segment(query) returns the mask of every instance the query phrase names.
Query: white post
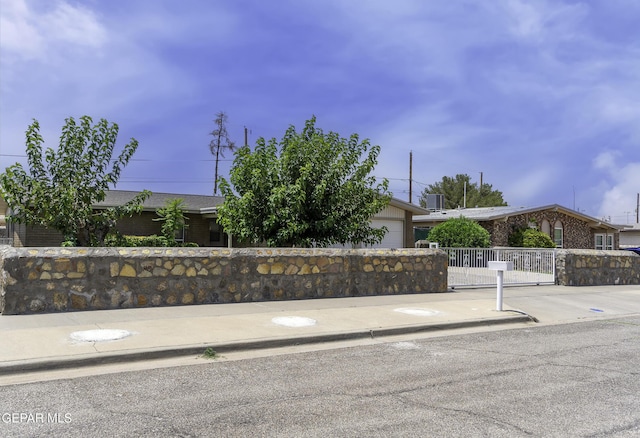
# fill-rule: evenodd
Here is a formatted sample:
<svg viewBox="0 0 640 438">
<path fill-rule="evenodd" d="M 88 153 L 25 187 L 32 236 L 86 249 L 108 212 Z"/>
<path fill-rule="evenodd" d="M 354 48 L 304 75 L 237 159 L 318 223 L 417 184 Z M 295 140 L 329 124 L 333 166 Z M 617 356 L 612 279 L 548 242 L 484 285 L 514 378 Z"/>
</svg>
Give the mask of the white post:
<svg viewBox="0 0 640 438">
<path fill-rule="evenodd" d="M 496 306 L 496 310 L 498 311 L 502 311 L 503 309 L 503 283 L 504 271 L 498 269 L 497 274 L 497 289 Z"/>
<path fill-rule="evenodd" d="M 496 271 L 497 279 L 497 285 L 496 308 L 497 311 L 503 311 L 503 286 L 504 272 L 505 270 L 509 271 L 513 270 L 513 262 L 509 261 L 488 261 L 488 269 Z"/>
</svg>

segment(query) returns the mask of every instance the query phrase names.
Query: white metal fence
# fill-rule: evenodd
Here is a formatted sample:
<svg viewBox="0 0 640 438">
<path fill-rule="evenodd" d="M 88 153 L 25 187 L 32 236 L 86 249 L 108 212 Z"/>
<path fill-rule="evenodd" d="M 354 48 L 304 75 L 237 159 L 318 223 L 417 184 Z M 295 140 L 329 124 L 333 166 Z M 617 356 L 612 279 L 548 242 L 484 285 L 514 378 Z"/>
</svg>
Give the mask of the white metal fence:
<svg viewBox="0 0 640 438">
<path fill-rule="evenodd" d="M 496 272 L 488 269 L 488 261 L 513 261 L 514 270 L 504 272 L 503 285 L 550 284 L 555 283 L 555 249 L 515 248 L 440 248 L 448 254 L 448 285 L 452 288 L 460 287 L 485 286 L 496 285 Z"/>
</svg>

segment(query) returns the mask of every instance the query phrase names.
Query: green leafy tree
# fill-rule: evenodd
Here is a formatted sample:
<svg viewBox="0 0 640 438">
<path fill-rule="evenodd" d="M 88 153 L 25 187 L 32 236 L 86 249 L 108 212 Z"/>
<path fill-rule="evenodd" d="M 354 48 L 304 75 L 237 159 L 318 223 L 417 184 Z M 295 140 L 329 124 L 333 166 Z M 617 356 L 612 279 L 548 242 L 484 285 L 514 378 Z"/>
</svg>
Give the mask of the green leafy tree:
<svg viewBox="0 0 640 438">
<path fill-rule="evenodd" d="M 182 199 L 179 198 L 175 199 L 167 199 L 165 207 L 158 209 L 156 213 L 160 217 L 153 220 L 158 221 L 162 221 L 161 232 L 163 236 L 171 247 L 176 245 L 176 233 L 188 227 L 186 223 L 188 219 L 184 213 L 184 204 Z"/>
<path fill-rule="evenodd" d="M 422 207 L 426 208 L 427 194 L 443 194 L 445 199 L 445 209 L 454 209 L 465 205 L 468 207 L 481 207 L 504 206 L 508 204 L 504 201 L 502 192 L 493 189 L 491 184 L 483 183 L 481 188 L 477 183 L 471 183 L 469 174 L 459 174 L 454 177 L 443 177 L 441 181 L 427 186 L 422 193 L 419 202 Z M 465 201 L 465 182 L 466 184 L 466 204 Z"/>
<path fill-rule="evenodd" d="M 236 147 L 234 142 L 230 140 L 226 126 L 228 117 L 223 111 L 216 114 L 216 118 L 214 121 L 216 128 L 209 134 L 213 136 L 209 146 L 211 152 L 215 159 L 214 191 L 213 195 L 217 195 L 218 189 L 218 170 L 220 158 L 224 158 L 224 150 L 234 151 Z"/>
<path fill-rule="evenodd" d="M 550 236 L 543 232 L 535 228 L 519 228 L 509 235 L 508 240 L 509 246 L 514 247 L 543 248 L 555 248 L 556 246 Z"/>
<path fill-rule="evenodd" d="M 441 247 L 477 248 L 479 247 L 484 248 L 490 246 L 490 237 L 489 232 L 476 222 L 470 219 L 462 217 L 449 219 L 433 228 L 429 233 L 428 240 L 432 242 L 438 242 Z"/>
<path fill-rule="evenodd" d="M 269 246 L 327 246 L 333 244 L 359 243 L 373 244 L 381 241 L 387 230 L 371 227 L 370 218 L 387 205 L 390 199 L 387 179 L 378 184 L 371 174 L 377 162 L 380 146 L 371 146 L 368 140 L 359 141 L 357 133 L 346 139 L 333 132 L 326 133 L 315 127 L 316 118 L 312 117 L 306 123 L 302 132 L 296 132 L 295 127 L 290 126 L 278 144 L 275 138 L 267 142 L 260 137 L 253 153 L 247 145 L 236 152 L 229 183 L 222 177 L 220 187 L 226 201 L 219 208 L 219 222 L 225 230 L 234 234 L 239 240 L 254 243 L 265 243 Z"/>
<path fill-rule="evenodd" d="M 40 225 L 59 230 L 66 241 L 83 246 L 100 246 L 119 218 L 140 212 L 144 201 L 151 193 L 145 190 L 124 205 L 100 210 L 94 210 L 95 203 L 103 201 L 107 190 L 118 181 L 121 171 L 130 160 L 139 143 L 132 138 L 109 169 L 119 127 L 102 119 L 95 126 L 90 116 L 82 116 L 78 125 L 73 118 L 68 118 L 62 130 L 59 147 L 55 150 L 48 148 L 43 155 L 39 123 L 35 119 L 26 132 L 26 149 L 29 168 L 28 174 L 18 162 L 9 167 L 0 176 L 0 190 L 12 211 L 10 221 L 32 225 Z"/>
</svg>

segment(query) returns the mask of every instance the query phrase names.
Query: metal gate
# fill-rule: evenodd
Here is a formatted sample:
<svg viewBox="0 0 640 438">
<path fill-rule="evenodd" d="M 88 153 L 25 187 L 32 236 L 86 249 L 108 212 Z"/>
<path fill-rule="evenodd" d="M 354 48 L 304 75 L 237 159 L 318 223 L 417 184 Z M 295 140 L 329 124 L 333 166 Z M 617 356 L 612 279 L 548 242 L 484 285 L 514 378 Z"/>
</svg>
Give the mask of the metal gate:
<svg viewBox="0 0 640 438">
<path fill-rule="evenodd" d="M 555 284 L 555 249 L 515 248 L 441 248 L 448 255 L 448 284 L 450 288 L 488 286 L 496 285 L 496 272 L 488 269 L 488 261 L 512 261 L 514 267 L 513 271 L 504 272 L 503 285 Z"/>
</svg>

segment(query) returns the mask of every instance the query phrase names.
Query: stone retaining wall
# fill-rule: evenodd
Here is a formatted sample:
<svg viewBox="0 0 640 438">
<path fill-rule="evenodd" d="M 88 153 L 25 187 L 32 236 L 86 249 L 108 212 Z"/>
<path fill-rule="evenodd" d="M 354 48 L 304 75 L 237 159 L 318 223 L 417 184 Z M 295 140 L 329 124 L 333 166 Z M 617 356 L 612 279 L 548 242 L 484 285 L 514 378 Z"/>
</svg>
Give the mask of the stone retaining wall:
<svg viewBox="0 0 640 438">
<path fill-rule="evenodd" d="M 0 311 L 4 314 L 17 314 L 159 306 L 239 302 L 414 293 L 447 292 L 447 256 L 439 250 L 420 249 L 376 250 L 310 249 L 272 249 L 256 248 L 234 249 L 186 248 L 0 248 Z"/>
<path fill-rule="evenodd" d="M 597 285 L 619 285 L 640 284 L 640 256 L 630 251 L 575 250 L 558 250 L 556 257 L 556 284 L 570 286 Z"/>
</svg>

